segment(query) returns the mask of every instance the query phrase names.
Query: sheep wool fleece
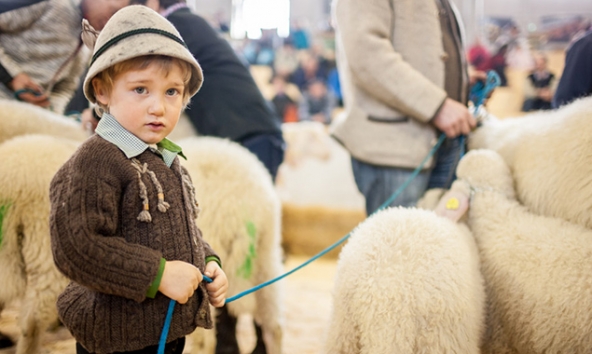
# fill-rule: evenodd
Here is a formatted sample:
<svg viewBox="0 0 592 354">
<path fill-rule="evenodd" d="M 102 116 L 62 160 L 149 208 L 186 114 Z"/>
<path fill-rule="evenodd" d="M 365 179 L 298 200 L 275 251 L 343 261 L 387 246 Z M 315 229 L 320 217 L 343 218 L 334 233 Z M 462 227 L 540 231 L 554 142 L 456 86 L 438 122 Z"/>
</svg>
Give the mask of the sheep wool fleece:
<svg viewBox="0 0 592 354">
<path fill-rule="evenodd" d="M 146 292 L 157 274 L 161 257 L 169 261 L 179 260 L 193 264 L 203 273 L 205 268 L 205 257 L 217 256 L 203 239 L 195 221 L 198 209 L 189 175 L 176 158 L 169 169 L 160 156 L 148 150 L 129 160 L 117 146 L 96 135 L 87 140 L 55 175 L 50 188 L 51 211 L 50 218 L 52 250 L 56 266 L 72 281 L 58 298 L 57 305 L 60 319 L 82 345 L 91 352 L 102 353 L 138 350 L 158 343 L 170 299 L 158 292 L 154 299 L 146 298 Z M 187 303 L 175 307 L 168 338 L 169 342 L 195 331 L 196 327 L 213 328 L 206 289 L 202 282 Z"/>
</svg>

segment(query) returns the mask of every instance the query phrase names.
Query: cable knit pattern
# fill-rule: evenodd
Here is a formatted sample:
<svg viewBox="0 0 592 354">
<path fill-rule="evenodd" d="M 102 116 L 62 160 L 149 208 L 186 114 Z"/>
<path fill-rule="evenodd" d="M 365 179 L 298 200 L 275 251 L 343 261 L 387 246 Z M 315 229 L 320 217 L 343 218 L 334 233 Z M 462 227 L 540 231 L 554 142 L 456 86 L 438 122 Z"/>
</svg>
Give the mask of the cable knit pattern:
<svg viewBox="0 0 592 354">
<path fill-rule="evenodd" d="M 48 0 L 0 14 L 0 63 L 11 76 L 24 72 L 49 92 L 52 109 L 58 113 L 62 113 L 77 87 L 79 79 L 90 56 L 90 52 L 86 47 L 82 46 L 75 57 L 70 56 L 79 48 L 82 16 L 79 4 L 80 0 Z M 0 83 L 0 98 L 14 99 L 12 90 Z M 51 80 L 57 73 L 58 77 L 53 81 Z"/>
<path fill-rule="evenodd" d="M 56 266 L 73 281 L 60 296 L 57 305 L 61 320 L 83 346 L 91 352 L 108 353 L 119 351 L 131 351 L 157 344 L 170 299 L 159 293 L 153 300 L 144 297 L 158 270 L 160 258 L 185 261 L 193 264 L 204 272 L 206 256 L 216 256 L 212 249 L 202 238 L 193 218 L 194 200 L 184 180 L 189 176 L 177 159 L 168 168 L 160 157 L 148 150 L 135 158 L 155 174 L 153 178 L 147 172 L 140 177 L 147 191 L 147 197 L 151 206 L 158 206 L 159 190 L 153 179 L 157 179 L 171 207 L 164 213 L 151 208 L 151 222 L 138 221 L 137 216 L 143 209 L 144 200 L 140 196 L 139 172 L 116 146 L 96 135 L 87 140 L 52 179 L 50 194 L 52 208 L 50 217 L 52 249 Z M 212 324 L 205 287 L 202 283 L 187 304 L 176 306 L 168 339 L 173 340 L 193 332 L 197 326 L 211 328 Z"/>
</svg>

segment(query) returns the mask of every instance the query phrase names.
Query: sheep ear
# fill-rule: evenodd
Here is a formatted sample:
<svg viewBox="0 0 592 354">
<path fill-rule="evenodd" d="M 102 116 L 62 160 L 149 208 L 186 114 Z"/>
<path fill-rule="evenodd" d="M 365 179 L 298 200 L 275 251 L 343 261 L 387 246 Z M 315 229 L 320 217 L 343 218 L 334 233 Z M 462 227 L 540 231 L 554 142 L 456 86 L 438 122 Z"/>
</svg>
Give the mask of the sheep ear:
<svg viewBox="0 0 592 354">
<path fill-rule="evenodd" d="M 455 222 L 459 221 L 467 211 L 469 207 L 469 195 L 462 192 L 458 190 L 452 189 L 444 194 L 434 211 L 438 215 L 449 219 Z"/>
<path fill-rule="evenodd" d="M 81 37 L 83 42 L 91 51 L 94 50 L 94 47 L 98 36 L 100 32 L 94 29 L 86 19 L 83 19 L 82 24 L 82 30 Z"/>
</svg>

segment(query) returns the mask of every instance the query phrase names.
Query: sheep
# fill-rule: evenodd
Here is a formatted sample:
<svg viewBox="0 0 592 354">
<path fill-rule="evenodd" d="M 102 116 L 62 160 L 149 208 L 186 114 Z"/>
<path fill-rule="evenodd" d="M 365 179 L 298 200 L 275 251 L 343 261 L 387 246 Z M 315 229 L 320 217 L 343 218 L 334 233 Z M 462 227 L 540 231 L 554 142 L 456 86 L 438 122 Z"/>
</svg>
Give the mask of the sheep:
<svg viewBox="0 0 592 354">
<path fill-rule="evenodd" d="M 542 353 L 570 353 L 575 354 L 592 352 L 592 264 L 590 258 L 592 251 L 592 230 L 564 219 L 538 215 L 517 201 L 510 168 L 499 154 L 490 150 L 477 150 L 468 153 L 461 161 L 457 169 L 457 175 L 461 182 L 470 185 L 473 192 L 468 217 L 468 223 L 476 240 L 479 249 L 488 296 L 488 312 L 487 331 L 482 353 L 511 354 Z"/>
<path fill-rule="evenodd" d="M 485 121 L 483 126 L 469 136 L 469 149 L 487 148 L 497 151 L 508 164 L 513 175 L 518 200 L 536 214 L 561 218 L 588 228 L 592 228 L 592 172 L 592 126 L 590 122 L 592 115 L 592 97 L 588 97 L 576 101 L 557 110 L 534 113 L 523 117 L 502 120 L 492 119 Z"/>
<path fill-rule="evenodd" d="M 9 302 L 24 295 L 20 316 L 21 337 L 17 345 L 17 354 L 39 353 L 39 336 L 57 317 L 55 301 L 68 282 L 54 265 L 49 242 L 49 187 L 51 179 L 60 166 L 73 154 L 80 142 L 42 135 L 23 135 L 0 144 L 0 153 L 4 157 L 0 164 L 0 185 L 9 187 L 0 189 L 0 214 L 4 217 L 1 226 L 3 242 L 0 248 L 0 279 L 11 286 L 0 287 L 0 308 Z M 280 206 L 270 177 L 261 163 L 239 145 L 215 138 L 196 138 L 187 140 L 186 154 L 190 157 L 186 164 L 192 175 L 197 191 L 198 200 L 204 209 L 197 221 L 204 231 L 210 244 L 218 250 L 231 285 L 229 294 L 234 294 L 281 273 L 280 223 Z M 232 314 L 252 313 L 263 329 L 265 345 L 270 353 L 281 353 L 282 326 L 278 285 L 273 285 L 228 305 Z"/>
<path fill-rule="evenodd" d="M 270 176 L 263 165 L 255 156 L 238 144 L 227 140 L 211 137 L 194 137 L 178 141 L 188 159 L 182 163 L 187 169 L 195 186 L 197 199 L 202 209 L 197 220 L 198 225 L 203 232 L 205 240 L 218 252 L 222 260 L 224 269 L 229 279 L 229 287 L 228 294 L 233 295 L 282 274 L 282 253 L 280 243 L 280 202 Z M 281 287 L 276 283 L 234 302 L 227 304 L 228 312 L 235 318 L 242 314 L 250 314 L 261 327 L 267 353 L 278 354 L 282 351 L 282 330 Z M 198 329 L 192 336 L 193 342 L 203 342 L 204 331 Z M 255 352 L 263 349 L 260 340 Z M 205 343 L 216 343 L 210 339 Z"/>
<path fill-rule="evenodd" d="M 31 104 L 12 100 L 0 99 L 0 143 L 1 143 L 13 137 L 26 134 L 43 134 L 75 140 L 82 142 L 88 137 L 88 133 L 83 130 L 80 124 L 69 118 Z"/>
<path fill-rule="evenodd" d="M 22 299 L 19 316 L 20 338 L 17 344 L 16 354 L 39 353 L 39 337 L 50 325 L 57 322 L 57 310 L 55 305 L 58 295 L 66 286 L 68 281 L 54 266 L 51 252 L 49 232 L 49 187 L 51 179 L 58 169 L 74 152 L 79 143 L 71 140 L 41 135 L 23 135 L 0 144 L 0 187 L 0 278 L 3 284 L 0 288 L 0 311 L 13 300 Z"/>
<path fill-rule="evenodd" d="M 413 208 L 388 208 L 371 216 L 354 230 L 339 256 L 333 294 L 333 307 L 326 344 L 325 352 L 329 354 L 380 353 L 479 353 L 480 341 L 484 331 L 485 291 L 482 277 L 479 268 L 478 252 L 473 238 L 466 227 L 439 216 L 431 211 Z"/>
</svg>

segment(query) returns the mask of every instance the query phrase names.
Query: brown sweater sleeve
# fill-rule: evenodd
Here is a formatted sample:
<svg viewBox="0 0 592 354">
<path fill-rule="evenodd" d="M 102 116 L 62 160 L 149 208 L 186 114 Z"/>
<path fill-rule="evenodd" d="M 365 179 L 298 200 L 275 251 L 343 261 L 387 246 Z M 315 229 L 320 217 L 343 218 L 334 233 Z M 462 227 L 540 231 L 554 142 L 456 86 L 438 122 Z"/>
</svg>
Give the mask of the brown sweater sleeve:
<svg viewBox="0 0 592 354">
<path fill-rule="evenodd" d="M 110 155 L 101 151 L 84 149 L 85 144 L 58 172 L 52 181 L 50 189 L 51 210 L 50 219 L 52 250 L 56 267 L 70 279 L 97 292 L 124 297 L 140 302 L 146 298 L 146 292 L 157 274 L 162 253 L 148 247 L 127 242 L 124 238 L 116 235 L 119 221 L 121 197 L 127 176 L 110 161 Z"/>
</svg>

